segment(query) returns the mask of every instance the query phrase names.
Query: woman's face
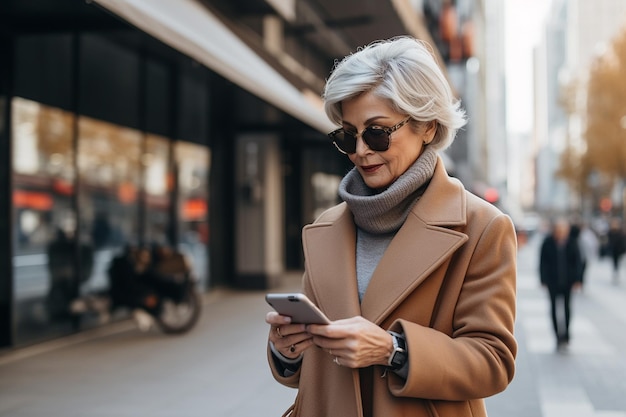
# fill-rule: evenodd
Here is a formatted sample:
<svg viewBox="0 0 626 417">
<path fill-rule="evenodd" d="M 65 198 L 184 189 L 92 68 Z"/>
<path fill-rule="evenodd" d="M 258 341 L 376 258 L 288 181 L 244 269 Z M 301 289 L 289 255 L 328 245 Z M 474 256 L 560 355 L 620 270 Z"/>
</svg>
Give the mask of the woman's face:
<svg viewBox="0 0 626 417">
<path fill-rule="evenodd" d="M 421 125 L 416 133 L 412 123 L 405 125 L 392 133 L 389 150 L 380 152 L 372 151 L 363 141 L 359 134 L 357 141 L 356 152 L 348 155 L 369 187 L 378 190 L 386 189 L 412 165 L 421 153 L 425 142 L 430 143 L 434 137 L 436 124 Z M 392 127 L 405 119 L 407 115 L 398 113 L 392 110 L 387 101 L 376 97 L 372 92 L 366 92 L 356 97 L 342 102 L 343 128 L 360 132 L 369 126 Z"/>
</svg>

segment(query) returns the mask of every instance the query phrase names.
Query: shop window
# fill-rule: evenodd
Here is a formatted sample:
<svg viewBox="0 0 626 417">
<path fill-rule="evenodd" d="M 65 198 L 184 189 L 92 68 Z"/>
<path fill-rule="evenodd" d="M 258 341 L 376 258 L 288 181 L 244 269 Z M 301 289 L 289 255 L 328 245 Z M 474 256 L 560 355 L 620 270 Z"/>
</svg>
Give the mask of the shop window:
<svg viewBox="0 0 626 417">
<path fill-rule="evenodd" d="M 125 246 L 138 244 L 138 215 L 141 169 L 140 164 L 142 135 L 139 131 L 86 117 L 80 117 L 78 125 L 78 165 L 80 180 L 79 204 L 80 210 L 79 240 L 93 247 L 93 256 L 90 279 L 81 286 L 81 294 L 100 291 L 108 287 L 107 270 L 113 257 L 123 250 Z"/>
<path fill-rule="evenodd" d="M 78 248 L 75 243 L 76 222 L 73 207 L 75 173 L 72 148 L 74 117 L 71 113 L 17 97 L 12 100 L 12 123 L 13 214 L 15 221 L 13 244 L 14 309 L 16 328 L 16 344 L 22 344 L 70 332 L 71 326 L 65 313 L 67 303 L 77 288 L 80 274 L 74 261 Z"/>
<path fill-rule="evenodd" d="M 337 194 L 340 182 L 341 182 L 341 176 L 320 172 L 315 172 L 310 177 L 313 199 L 312 197 L 313 206 L 312 208 L 313 214 L 312 218 L 315 219 L 320 216 L 323 212 L 337 204 Z"/>
<path fill-rule="evenodd" d="M 170 167 L 170 142 L 166 138 L 155 135 L 147 135 L 144 154 L 141 156 L 144 169 L 143 182 L 145 194 L 144 239 L 149 244 L 168 244 L 169 219 L 171 204 L 171 194 L 173 190 L 173 177 Z"/>
<path fill-rule="evenodd" d="M 189 256 L 193 262 L 194 272 L 202 288 L 208 288 L 209 283 L 208 270 L 209 264 L 208 247 L 210 235 L 208 219 L 209 201 L 208 190 L 209 192 L 210 151 L 207 147 L 183 141 L 175 143 L 175 158 L 177 170 L 178 186 L 178 200 L 177 205 L 179 214 L 178 237 L 178 248 Z"/>
</svg>

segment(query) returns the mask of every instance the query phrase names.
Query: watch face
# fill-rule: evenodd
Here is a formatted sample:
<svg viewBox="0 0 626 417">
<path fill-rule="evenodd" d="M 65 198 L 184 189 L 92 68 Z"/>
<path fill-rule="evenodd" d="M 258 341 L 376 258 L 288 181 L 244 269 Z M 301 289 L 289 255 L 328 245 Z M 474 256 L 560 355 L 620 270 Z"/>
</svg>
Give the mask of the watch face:
<svg viewBox="0 0 626 417">
<path fill-rule="evenodd" d="M 404 340 L 401 336 L 392 333 L 394 351 L 391 356 L 389 360 L 389 367 L 394 370 L 402 367 L 406 361 L 407 357 L 406 350 L 406 345 Z"/>
<path fill-rule="evenodd" d="M 405 352 L 396 351 L 393 355 L 392 361 L 392 367 L 395 369 L 401 368 L 404 364 L 406 360 L 406 356 Z"/>
</svg>

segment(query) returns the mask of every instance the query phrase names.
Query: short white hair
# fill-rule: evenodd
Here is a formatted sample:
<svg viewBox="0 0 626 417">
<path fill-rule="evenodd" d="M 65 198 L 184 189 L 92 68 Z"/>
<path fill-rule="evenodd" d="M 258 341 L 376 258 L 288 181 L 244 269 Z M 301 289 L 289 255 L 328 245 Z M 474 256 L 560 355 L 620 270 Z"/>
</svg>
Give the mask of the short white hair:
<svg viewBox="0 0 626 417">
<path fill-rule="evenodd" d="M 388 100 L 393 110 L 410 116 L 418 122 L 437 122 L 437 128 L 433 141 L 428 145 L 438 150 L 442 150 L 448 147 L 454 139 L 457 131 L 466 123 L 465 111 L 460 107 L 460 101 L 455 98 L 448 82 L 436 61 L 427 43 L 408 36 L 403 36 L 374 42 L 347 56 L 342 61 L 337 61 L 326 83 L 323 95 L 326 113 L 330 120 L 338 125 L 342 125 L 342 102 L 367 92 L 371 92 L 381 99 Z"/>
</svg>

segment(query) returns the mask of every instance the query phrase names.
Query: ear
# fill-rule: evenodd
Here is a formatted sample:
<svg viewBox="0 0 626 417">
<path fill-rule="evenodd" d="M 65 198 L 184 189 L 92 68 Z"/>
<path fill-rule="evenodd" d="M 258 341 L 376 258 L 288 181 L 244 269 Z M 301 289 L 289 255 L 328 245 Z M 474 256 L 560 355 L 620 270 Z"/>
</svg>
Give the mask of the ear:
<svg viewBox="0 0 626 417">
<path fill-rule="evenodd" d="M 424 144 L 429 144 L 433 141 L 435 134 L 437 130 L 438 123 L 433 120 L 426 123 L 424 123 L 423 128 L 424 128 L 423 132 L 422 137 Z"/>
</svg>

